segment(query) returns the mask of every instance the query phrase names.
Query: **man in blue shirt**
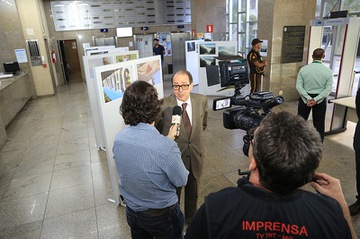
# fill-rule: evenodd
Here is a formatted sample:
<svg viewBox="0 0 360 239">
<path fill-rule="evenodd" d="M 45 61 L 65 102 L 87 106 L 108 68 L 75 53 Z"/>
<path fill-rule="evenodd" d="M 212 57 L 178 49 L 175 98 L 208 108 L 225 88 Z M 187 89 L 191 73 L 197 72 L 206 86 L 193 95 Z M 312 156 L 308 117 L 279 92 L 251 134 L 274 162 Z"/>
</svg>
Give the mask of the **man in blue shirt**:
<svg viewBox="0 0 360 239">
<path fill-rule="evenodd" d="M 156 37 L 154 40 L 153 54 L 156 55 L 160 55 L 161 57 L 161 61 L 163 66 L 164 60 L 165 49 L 161 44 L 160 46 L 159 41 Z"/>
<path fill-rule="evenodd" d="M 124 119 L 125 124 L 130 126 L 120 131 L 116 136 L 113 149 L 114 157 L 119 177 L 119 185 L 121 193 L 125 200 L 126 206 L 127 221 L 131 229 L 132 238 L 136 239 L 171 238 L 182 238 L 182 232 L 184 224 L 184 216 L 180 209 L 176 192 L 176 188 L 186 185 L 189 172 L 186 169 L 182 161 L 180 151 L 174 139 L 176 132 L 176 125 L 172 126 L 169 131 L 168 136 L 161 135 L 154 126 L 154 122 L 160 112 L 162 101 L 158 99 L 158 95 L 156 89 L 149 83 L 142 81 L 138 81 L 131 84 L 126 90 L 120 107 L 120 111 Z"/>
<path fill-rule="evenodd" d="M 326 97 L 331 93 L 333 82 L 333 72 L 327 67 L 322 64 L 322 60 L 325 56 L 325 52 L 323 48 L 318 48 L 313 51 L 312 59 L 313 57 L 313 62 L 301 68 L 299 72 L 297 77 L 296 88 L 300 96 L 298 107 L 298 115 L 302 116 L 307 121 L 311 110 L 312 112 L 313 124 L 316 129 L 319 133 L 323 142 L 324 138 L 326 109 L 327 104 Z"/>
</svg>

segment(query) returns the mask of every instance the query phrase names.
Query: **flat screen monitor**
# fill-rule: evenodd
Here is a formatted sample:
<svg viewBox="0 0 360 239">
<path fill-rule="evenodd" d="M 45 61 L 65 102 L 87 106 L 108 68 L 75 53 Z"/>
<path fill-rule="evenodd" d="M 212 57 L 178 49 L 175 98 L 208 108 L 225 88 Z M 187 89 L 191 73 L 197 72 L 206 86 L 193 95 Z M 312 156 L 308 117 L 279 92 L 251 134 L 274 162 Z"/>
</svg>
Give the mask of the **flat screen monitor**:
<svg viewBox="0 0 360 239">
<path fill-rule="evenodd" d="M 6 62 L 4 63 L 3 64 L 5 73 L 12 73 L 14 74 L 20 70 L 18 62 Z"/>
<path fill-rule="evenodd" d="M 233 86 L 237 86 L 247 84 L 249 83 L 248 70 L 247 60 L 243 59 L 239 59 L 237 60 L 233 60 L 219 61 L 220 74 L 221 82 L 220 82 L 221 87 Z"/>
</svg>

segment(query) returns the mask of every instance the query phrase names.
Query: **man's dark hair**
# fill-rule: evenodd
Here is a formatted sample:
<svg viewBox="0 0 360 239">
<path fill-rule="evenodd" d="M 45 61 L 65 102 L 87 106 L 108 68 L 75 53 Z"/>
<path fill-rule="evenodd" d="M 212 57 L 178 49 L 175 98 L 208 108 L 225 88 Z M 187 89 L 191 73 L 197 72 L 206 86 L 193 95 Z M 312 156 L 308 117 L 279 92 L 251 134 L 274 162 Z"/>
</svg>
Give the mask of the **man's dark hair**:
<svg viewBox="0 0 360 239">
<path fill-rule="evenodd" d="M 153 41 L 159 41 L 156 37 Z"/>
<path fill-rule="evenodd" d="M 313 59 L 317 60 L 321 60 L 323 57 L 325 53 L 324 49 L 320 48 L 315 49 L 313 52 L 313 56 L 312 54 Z"/>
<path fill-rule="evenodd" d="M 282 194 L 287 194 L 304 185 L 311 181 L 322 157 L 322 145 L 319 133 L 301 117 L 293 115 L 288 112 L 281 112 L 279 113 L 272 113 L 263 119 L 259 127 L 255 132 L 253 146 L 253 152 L 259 172 L 260 182 L 262 186 L 275 193 Z"/>
<path fill-rule="evenodd" d="M 188 76 L 190 85 L 193 81 L 193 78 L 190 72 L 186 70 L 182 69 L 183 70 L 180 70 L 174 73 L 171 78 L 171 84 L 173 84 L 173 79 L 175 76 L 176 75 L 180 74 L 184 74 Z"/>
<path fill-rule="evenodd" d="M 161 110 L 161 106 L 163 101 L 158 99 L 158 95 L 157 91 L 154 86 L 144 81 L 137 81 L 129 85 L 129 86 L 125 91 L 122 102 L 120 108 L 121 115 L 123 116 L 125 124 L 135 126 L 141 123 L 153 123 L 156 119 Z"/>
</svg>

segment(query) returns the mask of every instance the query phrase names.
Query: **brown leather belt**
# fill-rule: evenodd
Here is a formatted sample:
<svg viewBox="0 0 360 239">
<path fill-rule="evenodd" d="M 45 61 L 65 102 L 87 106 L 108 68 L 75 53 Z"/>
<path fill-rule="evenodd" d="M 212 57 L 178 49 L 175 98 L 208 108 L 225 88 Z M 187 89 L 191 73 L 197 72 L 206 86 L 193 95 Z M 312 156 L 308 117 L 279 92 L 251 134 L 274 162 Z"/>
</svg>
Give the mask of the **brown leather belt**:
<svg viewBox="0 0 360 239">
<path fill-rule="evenodd" d="M 142 212 L 148 214 L 150 215 L 153 216 L 159 216 L 164 214 L 168 212 L 176 207 L 177 203 L 173 205 L 165 208 L 159 209 L 149 209 Z"/>
</svg>

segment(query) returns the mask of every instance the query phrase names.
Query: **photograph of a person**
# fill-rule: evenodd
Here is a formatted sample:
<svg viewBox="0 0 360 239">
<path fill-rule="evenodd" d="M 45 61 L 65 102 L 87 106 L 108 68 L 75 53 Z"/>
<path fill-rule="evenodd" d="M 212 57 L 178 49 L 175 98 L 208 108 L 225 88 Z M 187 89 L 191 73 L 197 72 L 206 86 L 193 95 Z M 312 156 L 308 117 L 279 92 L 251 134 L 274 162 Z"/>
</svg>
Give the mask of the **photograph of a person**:
<svg viewBox="0 0 360 239">
<path fill-rule="evenodd" d="M 143 63 L 137 65 L 138 76 L 138 80 L 145 81 L 153 85 L 155 85 L 159 84 L 162 80 L 162 74 L 160 70 L 160 61 L 158 60 L 154 60 L 152 61 L 151 61 Z"/>
<path fill-rule="evenodd" d="M 214 43 L 202 43 L 204 44 L 200 44 L 200 55 L 212 55 L 216 54 L 216 44 Z"/>
</svg>

